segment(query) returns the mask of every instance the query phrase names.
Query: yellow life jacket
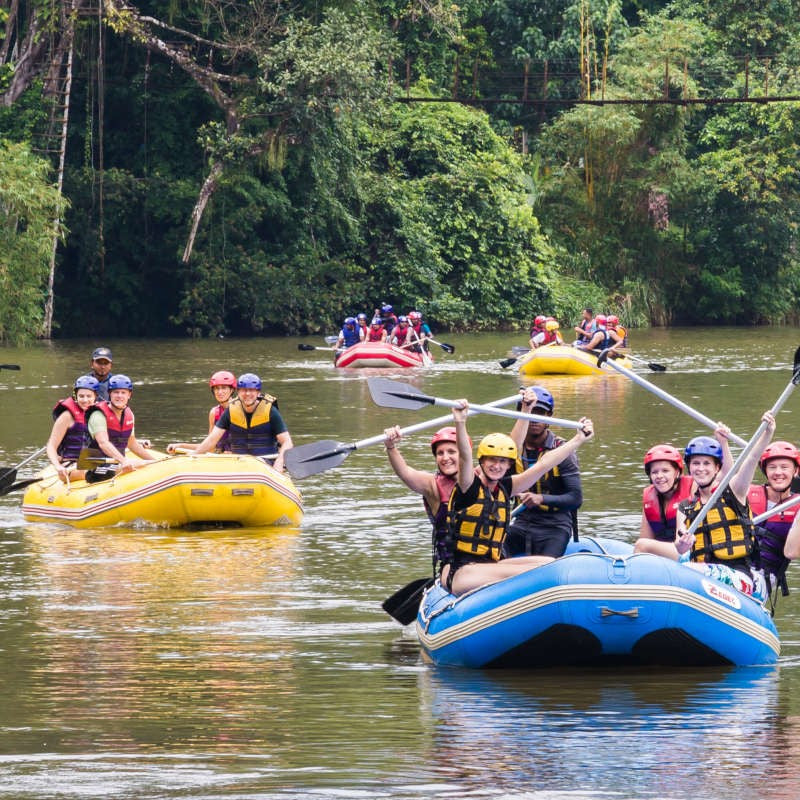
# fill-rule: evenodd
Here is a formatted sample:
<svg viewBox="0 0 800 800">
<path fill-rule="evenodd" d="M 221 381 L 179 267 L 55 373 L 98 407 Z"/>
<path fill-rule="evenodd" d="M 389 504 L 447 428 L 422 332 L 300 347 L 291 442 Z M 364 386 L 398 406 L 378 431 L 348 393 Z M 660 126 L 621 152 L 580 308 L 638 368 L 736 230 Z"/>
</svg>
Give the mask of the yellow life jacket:
<svg viewBox="0 0 800 800">
<path fill-rule="evenodd" d="M 749 509 L 747 505 L 743 507 L 730 489 L 726 488 L 713 508 L 711 508 L 703 521 L 695 532 L 696 538 L 691 553 L 691 560 L 698 562 L 726 562 L 749 559 L 754 551 L 753 526 Z M 690 521 L 698 514 L 703 505 L 696 499 L 686 515 Z"/>
<path fill-rule="evenodd" d="M 448 520 L 451 539 L 455 544 L 456 554 L 473 556 L 481 560 L 488 559 L 499 561 L 502 555 L 502 546 L 505 539 L 508 524 L 510 501 L 501 484 L 497 488 L 497 497 L 488 491 L 484 485 L 480 482 L 477 500 L 469 506 L 457 509 L 453 508 L 454 491 L 448 504 Z"/>
</svg>

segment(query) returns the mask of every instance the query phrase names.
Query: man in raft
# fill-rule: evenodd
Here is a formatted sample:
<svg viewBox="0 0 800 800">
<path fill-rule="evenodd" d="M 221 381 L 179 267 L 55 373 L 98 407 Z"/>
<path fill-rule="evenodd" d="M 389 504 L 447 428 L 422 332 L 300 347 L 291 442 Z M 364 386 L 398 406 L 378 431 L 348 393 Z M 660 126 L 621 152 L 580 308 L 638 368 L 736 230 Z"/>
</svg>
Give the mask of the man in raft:
<svg viewBox="0 0 800 800">
<path fill-rule="evenodd" d="M 192 452 L 198 454 L 213 451 L 225 432 L 229 431 L 231 452 L 235 454 L 249 454 L 271 462 L 276 470 L 283 471 L 285 453 L 294 446 L 288 429 L 278 409 L 276 398 L 261 392 L 262 382 L 258 374 L 244 373 L 237 380 L 237 398 L 231 402 L 216 422 L 211 432 Z"/>
</svg>

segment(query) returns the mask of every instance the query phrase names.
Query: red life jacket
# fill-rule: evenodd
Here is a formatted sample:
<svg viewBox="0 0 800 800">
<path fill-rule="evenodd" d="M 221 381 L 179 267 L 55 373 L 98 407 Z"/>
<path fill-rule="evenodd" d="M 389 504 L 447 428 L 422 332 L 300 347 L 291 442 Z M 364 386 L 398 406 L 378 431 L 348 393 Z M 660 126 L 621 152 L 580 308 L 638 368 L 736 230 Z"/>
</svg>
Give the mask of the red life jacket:
<svg viewBox="0 0 800 800">
<path fill-rule="evenodd" d="M 759 544 L 761 566 L 766 571 L 775 575 L 781 575 L 788 563 L 783 554 L 783 550 L 788 533 L 796 516 L 800 511 L 800 506 L 796 506 L 777 514 L 760 523 L 756 529 L 756 534 Z M 753 516 L 759 516 L 767 511 L 767 487 L 763 485 L 751 485 L 748 492 L 748 504 Z"/>
<path fill-rule="evenodd" d="M 652 484 L 646 487 L 643 492 L 643 511 L 656 539 L 660 541 L 674 542 L 677 528 L 677 508 L 680 502 L 691 497 L 692 478 L 688 476 L 681 476 L 674 493 L 665 503 L 663 509 L 660 495 Z"/>
<path fill-rule="evenodd" d="M 86 445 L 88 440 L 86 421 L 86 412 L 80 408 L 74 398 L 70 397 L 59 401 L 53 409 L 53 419 L 56 420 L 65 410 L 71 414 L 73 421 L 57 448 L 58 455 L 65 461 L 77 460 L 82 450 Z"/>
<path fill-rule="evenodd" d="M 367 333 L 367 342 L 379 342 L 383 340 L 384 330 L 382 326 L 380 328 L 376 329 L 370 326 Z"/>
<path fill-rule="evenodd" d="M 437 471 L 434 476 L 439 496 L 439 507 L 436 514 L 433 513 L 426 499 L 423 500 L 426 512 L 432 524 L 434 570 L 438 572 L 439 565 L 452 562 L 453 557 L 452 542 L 449 535 L 448 514 L 448 505 L 450 497 L 456 484 L 456 478 L 443 475 Z"/>
<path fill-rule="evenodd" d="M 131 434 L 134 428 L 134 415 L 130 408 L 126 407 L 123 412 L 121 419 L 117 418 L 108 401 L 101 401 L 91 410 L 98 410 L 102 412 L 105 417 L 107 422 L 108 436 L 111 443 L 124 455 Z M 91 449 L 99 449 L 97 442 L 93 441 L 89 445 Z"/>
</svg>

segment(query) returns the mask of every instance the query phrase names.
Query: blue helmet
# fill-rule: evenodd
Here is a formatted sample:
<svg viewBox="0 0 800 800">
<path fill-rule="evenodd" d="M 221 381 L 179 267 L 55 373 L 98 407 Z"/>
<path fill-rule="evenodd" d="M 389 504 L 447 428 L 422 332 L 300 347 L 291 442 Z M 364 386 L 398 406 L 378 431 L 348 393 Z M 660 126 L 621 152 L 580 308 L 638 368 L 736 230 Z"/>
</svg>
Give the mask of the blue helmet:
<svg viewBox="0 0 800 800">
<path fill-rule="evenodd" d="M 251 373 L 245 373 L 240 375 L 237 381 L 237 388 L 254 389 L 262 389 L 262 381 L 258 375 Z"/>
<path fill-rule="evenodd" d="M 362 312 L 357 314 L 357 319 L 360 321 L 366 321 L 367 317 L 368 316 L 364 313 Z"/>
<path fill-rule="evenodd" d="M 382 313 L 387 314 L 392 313 L 393 309 L 392 305 L 387 304 L 383 304 L 381 308 Z"/>
<path fill-rule="evenodd" d="M 344 324 L 347 325 L 354 325 L 356 324 L 356 320 L 354 317 L 350 316 L 346 318 L 345 317 Z"/>
<path fill-rule="evenodd" d="M 126 389 L 132 391 L 133 389 L 133 384 L 130 378 L 123 374 L 115 374 L 108 380 L 108 390 L 111 391 L 117 389 Z"/>
<path fill-rule="evenodd" d="M 537 407 L 541 407 L 552 413 L 555 405 L 553 396 L 548 390 L 543 387 L 537 385 L 530 387 L 536 395 L 536 402 L 534 406 L 534 412 Z"/>
<path fill-rule="evenodd" d="M 76 379 L 73 387 L 76 392 L 79 389 L 88 389 L 97 393 L 99 389 L 99 381 L 91 375 L 82 375 Z"/>
<path fill-rule="evenodd" d="M 713 438 L 708 436 L 700 436 L 692 439 L 685 448 L 684 455 L 687 465 L 692 456 L 703 455 L 709 456 L 721 463 L 723 459 L 723 453 L 721 445 Z"/>
</svg>

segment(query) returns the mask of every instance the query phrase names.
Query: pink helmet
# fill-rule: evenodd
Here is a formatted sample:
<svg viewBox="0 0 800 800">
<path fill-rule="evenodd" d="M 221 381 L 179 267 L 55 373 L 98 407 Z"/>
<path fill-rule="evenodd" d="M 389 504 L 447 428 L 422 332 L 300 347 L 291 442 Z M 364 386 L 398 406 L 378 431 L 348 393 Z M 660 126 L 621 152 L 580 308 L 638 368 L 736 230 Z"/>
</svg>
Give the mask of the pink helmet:
<svg viewBox="0 0 800 800">
<path fill-rule="evenodd" d="M 213 373 L 209 381 L 209 387 L 222 386 L 228 386 L 232 388 L 236 388 L 236 378 L 231 372 L 223 370 Z"/>
<path fill-rule="evenodd" d="M 794 461 L 797 466 L 800 467 L 800 453 L 794 445 L 785 441 L 777 441 L 771 443 L 764 451 L 759 460 L 760 469 L 765 472 L 766 463 L 771 459 L 782 457 Z"/>
<path fill-rule="evenodd" d="M 607 318 L 607 324 L 615 326 L 619 324 L 619 317 L 616 315 L 608 315 Z"/>
<path fill-rule="evenodd" d="M 595 322 L 599 325 L 603 325 L 604 326 L 607 324 L 608 320 L 607 316 L 602 314 L 598 314 L 595 318 Z"/>
<path fill-rule="evenodd" d="M 446 442 L 456 443 L 456 428 L 453 426 L 448 426 L 440 429 L 433 435 L 430 441 L 431 449 L 435 456 L 436 453 L 436 448 L 439 443 Z M 471 439 L 468 437 L 470 448 L 472 447 Z"/>
<path fill-rule="evenodd" d="M 674 464 L 681 473 L 684 468 L 684 464 L 683 459 L 679 450 L 673 446 L 668 444 L 660 444 L 654 446 L 647 451 L 644 458 L 644 470 L 649 477 L 652 462 L 661 460 L 670 462 Z"/>
<path fill-rule="evenodd" d="M 547 318 L 543 315 L 537 315 L 534 320 L 534 325 L 539 326 L 543 326 L 546 321 Z"/>
</svg>

